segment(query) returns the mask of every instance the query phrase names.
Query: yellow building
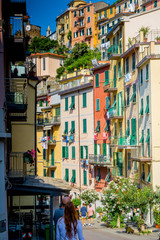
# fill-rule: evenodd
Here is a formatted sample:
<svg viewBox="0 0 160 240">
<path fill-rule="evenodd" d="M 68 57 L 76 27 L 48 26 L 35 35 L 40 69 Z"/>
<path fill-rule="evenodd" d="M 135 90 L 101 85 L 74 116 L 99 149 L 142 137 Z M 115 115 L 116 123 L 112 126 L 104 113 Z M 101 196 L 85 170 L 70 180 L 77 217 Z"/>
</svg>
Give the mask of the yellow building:
<svg viewBox="0 0 160 240">
<path fill-rule="evenodd" d="M 95 49 L 96 47 L 100 48 L 101 42 L 101 36 L 104 35 L 104 25 L 102 28 L 102 24 L 107 22 L 110 19 L 114 17 L 116 13 L 116 9 L 115 4 L 111 4 L 113 5 L 107 6 L 105 7 L 96 11 L 95 10 L 94 19 L 94 25 L 95 29 L 94 40 L 94 45 Z"/>
<path fill-rule="evenodd" d="M 42 97 L 42 96 L 38 98 L 38 107 L 41 108 L 41 113 L 40 111 L 37 115 L 37 141 L 38 153 L 37 157 L 38 167 L 38 175 L 41 176 L 46 176 L 53 177 L 61 179 L 61 138 L 60 117 L 60 98 L 57 91 L 54 92 L 50 93 L 46 98 Z M 42 106 L 42 101 L 43 101 L 43 107 L 39 107 Z M 46 106 L 44 106 L 45 103 Z"/>
<path fill-rule="evenodd" d="M 57 26 L 56 33 L 57 31 L 57 38 L 58 42 L 61 46 L 65 45 L 67 47 L 71 47 L 71 38 L 69 38 L 68 34 L 71 34 L 72 28 L 71 21 L 71 10 L 72 10 L 80 5 L 86 5 L 86 2 L 82 0 L 78 0 L 74 1 L 74 0 L 68 4 L 69 8 L 62 13 L 62 14 L 58 16 L 56 20 Z"/>
</svg>

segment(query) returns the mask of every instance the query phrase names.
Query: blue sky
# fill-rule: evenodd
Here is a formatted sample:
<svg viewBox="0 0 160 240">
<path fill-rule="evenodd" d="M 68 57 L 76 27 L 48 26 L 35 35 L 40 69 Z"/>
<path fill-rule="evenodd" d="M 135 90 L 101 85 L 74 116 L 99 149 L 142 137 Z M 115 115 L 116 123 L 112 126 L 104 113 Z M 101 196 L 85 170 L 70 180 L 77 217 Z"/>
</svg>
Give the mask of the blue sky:
<svg viewBox="0 0 160 240">
<path fill-rule="evenodd" d="M 64 11 L 67 7 L 67 4 L 71 1 L 69 0 L 26 0 L 27 2 L 27 11 L 30 17 L 31 24 L 41 26 L 41 34 L 45 36 L 48 25 L 50 26 L 52 32 L 56 30 L 56 17 Z M 93 0 L 90 2 L 96 2 L 99 0 Z M 110 2 L 107 0 L 103 0 L 107 3 Z M 113 1 L 114 0 L 109 1 L 112 3 Z"/>
</svg>

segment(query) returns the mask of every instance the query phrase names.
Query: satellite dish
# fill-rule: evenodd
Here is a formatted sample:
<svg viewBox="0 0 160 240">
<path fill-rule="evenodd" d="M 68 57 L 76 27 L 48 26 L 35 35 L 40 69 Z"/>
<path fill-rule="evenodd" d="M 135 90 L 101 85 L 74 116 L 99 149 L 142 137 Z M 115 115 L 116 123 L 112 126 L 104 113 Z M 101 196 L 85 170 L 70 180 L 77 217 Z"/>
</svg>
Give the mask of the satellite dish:
<svg viewBox="0 0 160 240">
<path fill-rule="evenodd" d="M 26 25 L 26 31 L 30 31 L 31 30 L 31 26 L 30 25 Z"/>
<path fill-rule="evenodd" d="M 92 61 L 92 65 L 95 67 L 99 65 L 98 64 L 97 59 L 93 59 Z"/>
</svg>

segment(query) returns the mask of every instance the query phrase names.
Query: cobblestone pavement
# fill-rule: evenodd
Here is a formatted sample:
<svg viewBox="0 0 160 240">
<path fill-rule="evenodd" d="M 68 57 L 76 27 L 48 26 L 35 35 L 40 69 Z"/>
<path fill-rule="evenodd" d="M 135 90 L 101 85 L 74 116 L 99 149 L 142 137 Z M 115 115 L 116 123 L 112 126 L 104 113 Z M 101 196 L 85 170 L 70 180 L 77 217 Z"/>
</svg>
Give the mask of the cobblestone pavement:
<svg viewBox="0 0 160 240">
<path fill-rule="evenodd" d="M 102 224 L 95 222 L 94 226 L 93 227 L 86 225 L 88 226 L 83 227 L 83 231 L 85 239 L 86 240 L 158 240 L 158 232 L 160 232 L 159 230 L 153 229 L 152 228 L 153 232 L 151 234 L 147 235 L 141 235 L 141 236 L 133 234 L 127 234 L 125 233 L 125 229 L 113 229 L 105 228 L 107 227 L 103 224 Z"/>
</svg>

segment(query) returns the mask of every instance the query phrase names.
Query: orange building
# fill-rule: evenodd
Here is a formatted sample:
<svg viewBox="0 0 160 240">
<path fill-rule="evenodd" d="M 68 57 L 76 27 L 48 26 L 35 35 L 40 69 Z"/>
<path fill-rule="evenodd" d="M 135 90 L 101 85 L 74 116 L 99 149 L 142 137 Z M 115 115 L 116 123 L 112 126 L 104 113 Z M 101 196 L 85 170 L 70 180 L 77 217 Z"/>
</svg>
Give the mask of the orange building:
<svg viewBox="0 0 160 240">
<path fill-rule="evenodd" d="M 142 0 L 142 5 L 141 3 L 142 10 L 143 12 L 157 7 L 160 7 L 160 0 L 153 0 L 149 1 L 145 0 Z"/>
<path fill-rule="evenodd" d="M 92 172 L 94 167 L 95 189 L 95 190 L 99 192 L 103 189 L 110 180 L 110 169 L 111 165 L 110 158 L 110 122 L 107 116 L 108 115 L 107 113 L 109 109 L 110 105 L 110 97 L 108 92 L 104 92 L 103 86 L 105 82 L 107 82 L 109 78 L 109 70 L 110 66 L 109 62 L 104 64 L 98 65 L 98 66 L 92 69 L 94 77 L 93 85 L 94 97 L 94 150 L 94 154 L 90 154 L 89 157 L 89 162 L 92 167 Z"/>
</svg>

